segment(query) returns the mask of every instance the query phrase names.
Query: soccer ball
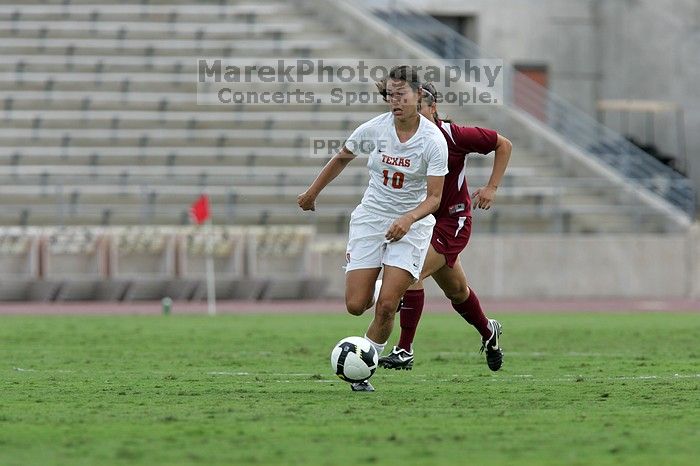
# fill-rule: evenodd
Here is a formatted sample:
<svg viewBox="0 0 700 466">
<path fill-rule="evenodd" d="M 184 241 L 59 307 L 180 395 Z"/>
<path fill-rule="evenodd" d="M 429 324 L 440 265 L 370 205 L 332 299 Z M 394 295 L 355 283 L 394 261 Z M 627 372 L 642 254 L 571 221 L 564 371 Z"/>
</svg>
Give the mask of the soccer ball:
<svg viewBox="0 0 700 466">
<path fill-rule="evenodd" d="M 353 336 L 342 339 L 332 350 L 330 359 L 332 369 L 338 377 L 345 381 L 353 383 L 363 381 L 371 377 L 377 368 L 378 360 L 378 355 L 374 347 L 365 338 Z"/>
</svg>

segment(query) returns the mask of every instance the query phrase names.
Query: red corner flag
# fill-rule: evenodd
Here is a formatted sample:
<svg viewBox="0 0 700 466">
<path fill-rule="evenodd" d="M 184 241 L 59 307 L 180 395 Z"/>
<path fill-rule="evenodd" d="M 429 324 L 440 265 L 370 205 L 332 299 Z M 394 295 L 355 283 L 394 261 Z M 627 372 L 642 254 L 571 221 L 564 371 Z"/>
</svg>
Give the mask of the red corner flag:
<svg viewBox="0 0 700 466">
<path fill-rule="evenodd" d="M 203 194 L 191 205 L 190 212 L 192 218 L 195 223 L 200 224 L 204 223 L 208 219 L 210 218 L 210 208 L 209 199 L 207 195 Z"/>
</svg>

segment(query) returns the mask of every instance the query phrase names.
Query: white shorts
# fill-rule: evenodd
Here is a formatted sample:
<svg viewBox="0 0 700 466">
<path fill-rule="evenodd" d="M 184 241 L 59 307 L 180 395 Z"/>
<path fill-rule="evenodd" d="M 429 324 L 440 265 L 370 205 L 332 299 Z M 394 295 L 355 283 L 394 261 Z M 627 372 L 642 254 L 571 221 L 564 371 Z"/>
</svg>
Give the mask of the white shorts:
<svg viewBox="0 0 700 466">
<path fill-rule="evenodd" d="M 418 281 L 429 248 L 434 222 L 433 216 L 429 216 L 413 224 L 405 236 L 398 241 L 392 243 L 385 239 L 386 232 L 396 219 L 386 218 L 368 211 L 360 204 L 352 213 L 349 226 L 349 236 L 346 254 L 347 265 L 346 272 L 359 269 L 380 268 L 384 265 L 394 266 L 408 271 Z"/>
</svg>

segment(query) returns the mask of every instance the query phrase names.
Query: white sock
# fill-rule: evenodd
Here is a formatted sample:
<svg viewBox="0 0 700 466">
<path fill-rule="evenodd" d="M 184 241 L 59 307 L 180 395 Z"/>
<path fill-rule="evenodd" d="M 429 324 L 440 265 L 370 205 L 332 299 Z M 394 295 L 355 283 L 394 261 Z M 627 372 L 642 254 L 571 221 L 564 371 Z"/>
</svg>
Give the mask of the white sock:
<svg viewBox="0 0 700 466">
<path fill-rule="evenodd" d="M 378 356 L 382 356 L 381 355 L 385 347 L 387 342 L 385 342 L 382 344 L 374 342 L 374 341 L 367 337 L 365 333 L 364 337 L 375 349 L 377 353 Z"/>
</svg>

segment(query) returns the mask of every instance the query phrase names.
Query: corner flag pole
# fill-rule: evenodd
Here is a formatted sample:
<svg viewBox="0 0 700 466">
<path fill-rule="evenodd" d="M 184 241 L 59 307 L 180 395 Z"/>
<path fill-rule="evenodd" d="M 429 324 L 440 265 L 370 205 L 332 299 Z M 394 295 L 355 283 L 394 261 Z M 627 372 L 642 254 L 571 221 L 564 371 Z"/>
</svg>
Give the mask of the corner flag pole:
<svg viewBox="0 0 700 466">
<path fill-rule="evenodd" d="M 207 298 L 208 310 L 208 315 L 216 315 L 215 283 L 213 249 L 214 250 L 212 226 L 212 218 L 209 200 L 207 194 L 202 194 L 190 207 L 190 212 L 192 220 L 198 225 L 204 224 L 206 264 Z"/>
<path fill-rule="evenodd" d="M 214 244 L 213 246 L 212 221 L 210 217 L 205 224 L 206 246 L 206 270 L 207 292 L 207 302 L 208 314 L 212 316 L 216 315 L 215 277 L 214 261 L 213 254 Z"/>
</svg>

